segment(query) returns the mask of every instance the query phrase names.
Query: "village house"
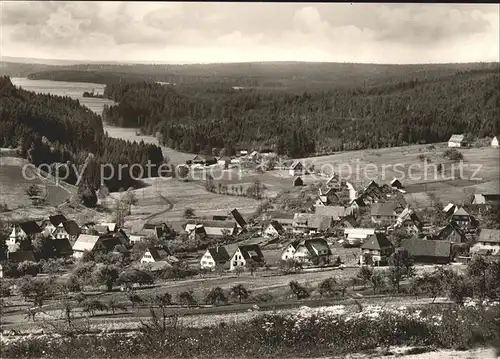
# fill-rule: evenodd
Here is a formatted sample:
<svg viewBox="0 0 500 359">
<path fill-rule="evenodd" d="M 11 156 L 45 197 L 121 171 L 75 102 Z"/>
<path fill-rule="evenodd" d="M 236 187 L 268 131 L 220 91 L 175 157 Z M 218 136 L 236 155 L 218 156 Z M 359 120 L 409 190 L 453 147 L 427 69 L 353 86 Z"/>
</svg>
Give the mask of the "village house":
<svg viewBox="0 0 500 359">
<path fill-rule="evenodd" d="M 134 245 L 144 240 L 146 238 L 142 235 L 138 234 L 130 234 L 129 236 L 129 240 L 132 245 Z"/>
<path fill-rule="evenodd" d="M 80 234 L 78 238 L 74 244 L 72 248 L 73 252 L 73 257 L 76 259 L 81 259 L 86 251 L 91 252 L 100 252 L 105 253 L 113 251 L 115 246 L 121 245 L 120 240 L 110 235 L 96 235 Z"/>
<path fill-rule="evenodd" d="M 231 158 L 228 156 L 222 156 L 217 159 L 217 164 L 221 166 L 225 169 L 228 169 L 230 164 L 231 164 Z"/>
<path fill-rule="evenodd" d="M 472 219 L 470 214 L 462 207 L 459 207 L 453 214 L 451 218 L 451 221 L 455 222 L 459 227 L 464 228 L 469 227 L 472 223 Z"/>
<path fill-rule="evenodd" d="M 384 203 L 373 203 L 371 206 L 371 219 L 373 223 L 394 222 L 403 210 L 402 206 L 395 202 L 386 202 Z"/>
<path fill-rule="evenodd" d="M 293 182 L 293 186 L 303 186 L 303 181 L 301 177 L 299 176 L 300 177 L 296 177 Z"/>
<path fill-rule="evenodd" d="M 238 230 L 242 230 L 246 229 L 247 223 L 243 216 L 241 214 L 237 209 L 234 209 L 226 215 L 214 215 L 212 218 L 213 221 L 231 221 L 235 222 L 238 228 Z"/>
<path fill-rule="evenodd" d="M 73 255 L 73 252 L 71 243 L 69 239 L 65 238 L 64 239 L 60 239 L 53 242 L 54 256 L 58 258 L 60 258 L 69 257 Z"/>
<path fill-rule="evenodd" d="M 268 212 L 264 215 L 264 219 L 277 221 L 285 230 L 286 231 L 292 231 L 294 218 L 294 213 L 278 212 L 273 211 L 275 212 Z"/>
<path fill-rule="evenodd" d="M 208 248 L 202 257 L 200 261 L 200 267 L 203 269 L 214 269 L 218 266 L 224 267 L 228 263 L 230 259 L 229 255 L 225 247 L 221 246 L 215 246 L 217 247 Z"/>
<path fill-rule="evenodd" d="M 340 191 L 343 186 L 345 186 L 345 181 L 341 180 L 339 176 L 337 174 L 333 174 L 328 180 L 326 183 L 326 187 L 329 188 L 333 189 L 335 191 Z"/>
<path fill-rule="evenodd" d="M 202 165 L 207 166 L 215 164 L 218 162 L 215 156 L 211 155 L 207 155 L 199 154 L 201 155 L 197 155 L 191 160 L 191 164 Z"/>
<path fill-rule="evenodd" d="M 14 263 L 20 263 L 26 261 L 36 262 L 36 259 L 33 251 L 16 251 L 12 252 L 8 252 L 7 255 L 8 261 Z"/>
<path fill-rule="evenodd" d="M 290 175 L 295 177 L 296 176 L 300 176 L 305 174 L 304 167 L 304 165 L 299 161 L 294 161 L 290 167 L 289 172 Z"/>
<path fill-rule="evenodd" d="M 149 237 L 155 238 L 159 240 L 164 240 L 168 239 L 170 234 L 172 233 L 172 229 L 164 222 L 152 222 L 148 223 L 145 223 L 142 229 L 143 234 L 147 235 Z"/>
<path fill-rule="evenodd" d="M 238 152 L 238 156 L 243 157 L 248 155 L 248 150 L 241 150 Z"/>
<path fill-rule="evenodd" d="M 109 222 L 99 223 L 100 226 L 106 227 L 109 232 L 115 232 L 118 228 L 119 227 L 117 223 Z"/>
<path fill-rule="evenodd" d="M 54 239 L 59 240 L 63 239 L 67 239 L 71 241 L 75 241 L 81 233 L 81 231 L 77 223 L 73 220 L 69 220 L 63 222 L 59 224 L 51 234 Z"/>
<path fill-rule="evenodd" d="M 436 236 L 436 240 L 442 240 L 449 241 L 453 243 L 465 243 L 469 241 L 464 231 L 454 222 L 450 222 L 450 223 L 441 229 Z"/>
<path fill-rule="evenodd" d="M 354 228 L 359 227 L 359 226 L 356 220 L 353 216 L 346 216 L 335 222 L 333 226 L 334 233 L 339 237 L 343 237 L 346 229 Z"/>
<path fill-rule="evenodd" d="M 375 228 L 344 228 L 344 241 L 350 246 L 359 246 L 367 241 L 367 239 L 375 233 Z"/>
<path fill-rule="evenodd" d="M 410 238 L 406 239 L 403 239 L 400 246 L 407 250 L 409 255 L 411 256 L 415 263 L 440 264 L 449 264 L 452 259 L 452 242 L 445 240 L 427 240 L 415 238 Z"/>
<path fill-rule="evenodd" d="M 491 194 L 493 193 L 487 194 L 482 193 L 480 194 L 474 194 L 472 201 L 472 204 L 481 205 L 495 205 L 500 203 L 500 194 Z"/>
<path fill-rule="evenodd" d="M 360 265 L 368 264 L 372 264 L 377 266 L 387 264 L 390 256 L 394 251 L 394 247 L 392 243 L 388 240 L 385 234 L 380 232 L 374 232 L 368 239 L 361 247 Z"/>
<path fill-rule="evenodd" d="M 330 258 L 332 254 L 331 250 L 326 241 L 322 238 L 315 238 L 311 239 L 307 239 L 303 241 L 297 246 L 295 251 L 293 255 L 293 259 L 299 262 L 304 263 L 316 265 L 323 264 L 327 264 L 330 262 Z"/>
<path fill-rule="evenodd" d="M 178 260 L 174 257 L 172 255 L 170 251 L 167 246 L 156 246 L 152 247 L 147 247 L 143 255 L 140 260 L 140 263 L 148 263 L 163 262 L 161 261 L 168 262 L 177 262 Z"/>
<path fill-rule="evenodd" d="M 453 134 L 448 141 L 448 147 L 462 147 L 466 145 L 465 135 L 461 134 Z"/>
<path fill-rule="evenodd" d="M 25 222 L 21 222 L 13 225 L 9 237 L 8 248 L 9 252 L 13 252 L 18 250 L 19 246 L 19 242 L 20 242 L 27 238 L 32 238 L 36 235 L 42 232 L 42 230 L 39 226 L 35 221 L 27 221 Z"/>
<path fill-rule="evenodd" d="M 191 240 L 203 240 L 207 238 L 207 234 L 205 230 L 205 228 L 203 224 L 197 224 L 193 227 L 195 228 L 190 229 L 188 233 L 188 238 Z"/>
<path fill-rule="evenodd" d="M 295 240 L 291 242 L 282 250 L 281 255 L 280 257 L 282 261 L 285 261 L 293 259 L 293 256 L 296 251 L 296 250 L 301 242 L 301 240 Z"/>
<path fill-rule="evenodd" d="M 190 234 L 197 228 L 203 227 L 204 232 L 206 233 L 207 237 L 221 237 L 225 235 L 236 235 L 238 232 L 237 224 L 232 221 L 222 221 L 196 220 L 190 219 L 192 220 L 188 220 L 184 229 Z"/>
<path fill-rule="evenodd" d="M 267 238 L 275 238 L 285 233 L 285 231 L 282 225 L 278 222 L 274 220 L 267 225 L 263 231 L 262 235 Z"/>
<path fill-rule="evenodd" d="M 398 228 L 403 227 L 409 234 L 413 234 L 420 233 L 423 229 L 423 224 L 415 212 L 407 206 L 401 213 L 397 218 L 394 228 Z"/>
<path fill-rule="evenodd" d="M 476 243 L 472 246 L 470 250 L 471 254 L 478 255 L 500 255 L 500 229 L 481 229 L 479 236 Z"/>
<path fill-rule="evenodd" d="M 251 265 L 256 267 L 260 267 L 264 265 L 264 257 L 262 251 L 258 245 L 254 244 L 255 245 L 248 245 L 238 246 L 231 258 L 230 263 L 230 271 L 234 270 L 238 267 L 244 268 Z"/>
<path fill-rule="evenodd" d="M 353 212 L 359 212 L 361 208 L 363 208 L 367 207 L 367 202 L 366 204 L 362 197 L 359 197 L 354 199 L 350 202 L 349 207 L 352 208 Z"/>
<path fill-rule="evenodd" d="M 443 208 L 442 212 L 449 216 L 450 216 L 456 211 L 457 207 L 453 203 L 449 203 Z"/>
<path fill-rule="evenodd" d="M 393 190 L 401 190 L 403 189 L 403 185 L 399 179 L 395 178 L 390 182 L 390 184 Z"/>
<path fill-rule="evenodd" d="M 491 142 L 491 147 L 494 148 L 499 148 L 498 136 L 497 136 L 493 137 L 493 138 Z"/>
<path fill-rule="evenodd" d="M 326 231 L 333 226 L 333 219 L 329 216 L 322 215 L 310 213 L 295 213 L 293 221 L 293 233 L 302 234 L 317 233 Z"/>
<path fill-rule="evenodd" d="M 315 213 L 318 215 L 326 216 L 331 217 L 334 222 L 340 221 L 343 217 L 353 216 L 353 209 L 349 207 L 339 206 L 315 206 Z"/>
<path fill-rule="evenodd" d="M 319 191 L 319 196 L 315 203 L 315 206 L 328 206 L 333 205 L 339 202 L 339 196 L 334 192 L 336 191 L 332 188 L 328 188 L 324 193 L 321 188 L 317 191 Z"/>
<path fill-rule="evenodd" d="M 48 236 L 52 234 L 58 226 L 67 220 L 65 216 L 61 214 L 56 214 L 58 215 L 49 216 L 49 219 L 42 221 L 41 228 L 44 234 Z"/>
<path fill-rule="evenodd" d="M 374 181 L 373 180 L 369 182 L 369 183 L 358 197 L 358 199 L 364 200 L 363 201 L 365 205 L 367 205 L 378 202 L 381 200 L 384 200 L 386 196 L 384 194 L 381 187 Z"/>
</svg>

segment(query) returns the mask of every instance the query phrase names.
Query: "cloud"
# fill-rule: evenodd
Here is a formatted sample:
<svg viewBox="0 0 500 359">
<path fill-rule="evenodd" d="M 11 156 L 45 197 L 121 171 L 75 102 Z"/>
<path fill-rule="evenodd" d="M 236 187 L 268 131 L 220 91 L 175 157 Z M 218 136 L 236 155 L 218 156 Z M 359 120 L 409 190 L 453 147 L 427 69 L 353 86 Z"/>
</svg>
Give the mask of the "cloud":
<svg viewBox="0 0 500 359">
<path fill-rule="evenodd" d="M 498 60 L 499 45 L 498 24 L 498 5 L 399 4 L 267 3 L 234 3 L 72 2 L 5 2 L 0 3 L 2 54 L 13 56 L 36 56 L 49 58 L 56 55 L 68 58 L 109 60 L 170 61 L 177 59 L 187 61 L 211 61 L 298 60 L 368 62 L 485 61 Z"/>
</svg>

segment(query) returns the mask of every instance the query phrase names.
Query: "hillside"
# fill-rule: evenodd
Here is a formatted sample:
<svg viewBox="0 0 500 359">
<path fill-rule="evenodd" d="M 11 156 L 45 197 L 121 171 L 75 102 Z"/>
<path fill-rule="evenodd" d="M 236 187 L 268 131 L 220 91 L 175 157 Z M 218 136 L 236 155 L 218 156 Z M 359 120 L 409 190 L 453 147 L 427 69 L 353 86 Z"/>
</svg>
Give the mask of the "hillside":
<svg viewBox="0 0 500 359">
<path fill-rule="evenodd" d="M 178 150 L 193 153 L 204 152 L 209 153 L 225 148 L 228 154 L 234 153 L 235 147 L 256 148 L 261 146 L 274 147 L 278 153 L 298 157 L 350 150 L 399 146 L 409 144 L 442 142 L 447 140 L 452 133 L 467 133 L 472 137 L 490 136 L 497 131 L 496 122 L 500 114 L 500 92 L 498 85 L 500 78 L 497 68 L 465 71 L 456 71 L 451 74 L 446 70 L 439 76 L 422 80 L 414 80 L 394 83 L 391 77 L 377 87 L 350 89 L 339 88 L 318 92 L 303 92 L 299 95 L 282 91 L 235 90 L 227 86 L 220 85 L 202 86 L 189 85 L 166 86 L 147 82 L 111 84 L 106 87 L 105 95 L 119 104 L 104 109 L 103 116 L 107 122 L 126 127 L 141 128 L 144 133 L 152 134 L 161 133 L 163 144 Z"/>
<path fill-rule="evenodd" d="M 235 86 L 281 89 L 310 90 L 318 90 L 339 87 L 367 87 L 395 84 L 412 80 L 421 81 L 452 76 L 457 72 L 464 71 L 486 71 L 499 68 L 497 63 L 441 64 L 407 65 L 393 65 L 338 63 L 276 62 L 262 62 L 258 63 L 193 64 L 178 65 L 110 64 L 91 64 L 67 66 L 61 66 L 50 70 L 32 73 L 28 78 L 35 79 L 44 79 L 60 81 L 91 82 L 106 84 L 141 80 L 158 81 L 181 84 L 219 83 Z"/>
</svg>

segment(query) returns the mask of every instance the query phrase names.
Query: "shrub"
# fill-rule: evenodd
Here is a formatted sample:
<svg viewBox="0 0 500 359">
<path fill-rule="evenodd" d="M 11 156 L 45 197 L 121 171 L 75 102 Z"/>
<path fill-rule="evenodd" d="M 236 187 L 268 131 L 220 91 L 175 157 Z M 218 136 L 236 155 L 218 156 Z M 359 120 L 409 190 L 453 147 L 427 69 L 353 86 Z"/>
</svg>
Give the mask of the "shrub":
<svg viewBox="0 0 500 359">
<path fill-rule="evenodd" d="M 244 284 L 240 284 L 233 286 L 230 291 L 230 295 L 235 298 L 237 298 L 239 303 L 240 303 L 244 300 L 246 300 L 249 298 L 250 292 L 242 285 Z"/>
<path fill-rule="evenodd" d="M 187 291 L 179 293 L 178 298 L 178 300 L 181 305 L 192 306 L 196 305 L 198 303 L 197 302 L 196 298 L 191 290 L 189 291 Z"/>
<path fill-rule="evenodd" d="M 318 289 L 319 287 L 319 292 L 322 297 L 329 297 L 337 295 L 339 291 L 338 283 L 336 279 L 334 278 L 327 278 L 320 283 Z"/>
<path fill-rule="evenodd" d="M 82 308 L 83 312 L 90 314 L 90 316 L 94 316 L 96 311 L 105 311 L 108 309 L 106 305 L 100 301 L 96 299 L 86 299 L 82 304 Z"/>
<path fill-rule="evenodd" d="M 443 157 L 448 159 L 452 161 L 458 161 L 463 160 L 463 154 L 456 149 L 455 148 L 451 148 L 444 151 L 446 152 L 443 153 Z"/>
<path fill-rule="evenodd" d="M 290 289 L 292 293 L 298 300 L 303 299 L 304 299 L 310 296 L 310 294 L 306 288 L 302 286 L 296 281 L 291 281 L 289 284 Z"/>
<path fill-rule="evenodd" d="M 22 274 L 23 275 L 28 275 L 35 276 L 40 272 L 40 268 L 36 262 L 28 261 L 24 261 L 20 263 L 19 263 L 17 267 L 18 272 Z"/>
<path fill-rule="evenodd" d="M 213 305 L 227 304 L 227 298 L 222 288 L 218 287 L 216 287 L 209 291 L 205 298 L 205 303 Z"/>
</svg>

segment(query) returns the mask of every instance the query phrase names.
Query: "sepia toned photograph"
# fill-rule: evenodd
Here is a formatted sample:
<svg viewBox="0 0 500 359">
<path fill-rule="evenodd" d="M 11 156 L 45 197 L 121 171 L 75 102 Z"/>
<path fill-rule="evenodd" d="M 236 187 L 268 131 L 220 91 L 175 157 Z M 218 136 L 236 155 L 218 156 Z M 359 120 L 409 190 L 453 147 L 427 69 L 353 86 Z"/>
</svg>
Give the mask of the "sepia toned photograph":
<svg viewBox="0 0 500 359">
<path fill-rule="evenodd" d="M 211 358 L 228 359 L 500 359 L 500 5 L 496 3 L 264 2 L 0 1 L 0 359 L 158 359 Z"/>
</svg>

